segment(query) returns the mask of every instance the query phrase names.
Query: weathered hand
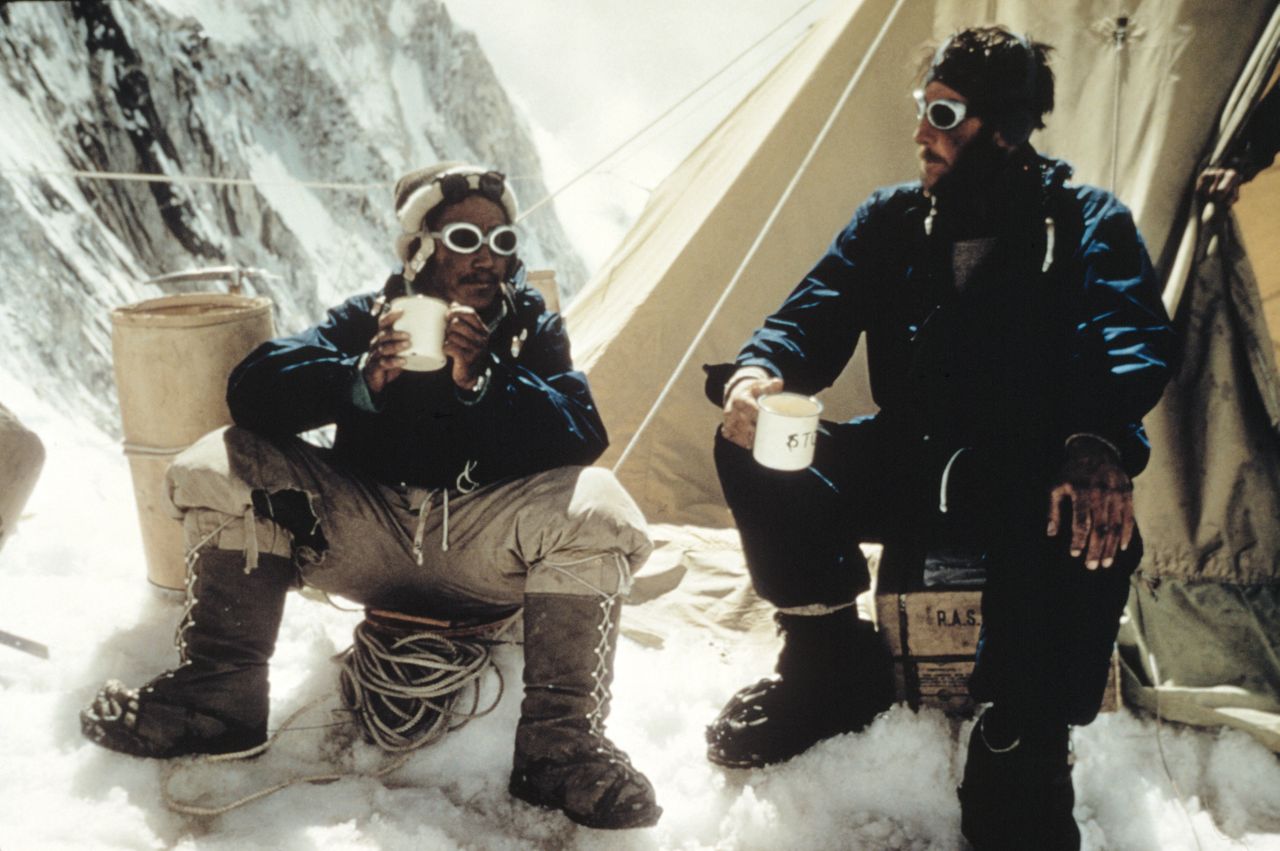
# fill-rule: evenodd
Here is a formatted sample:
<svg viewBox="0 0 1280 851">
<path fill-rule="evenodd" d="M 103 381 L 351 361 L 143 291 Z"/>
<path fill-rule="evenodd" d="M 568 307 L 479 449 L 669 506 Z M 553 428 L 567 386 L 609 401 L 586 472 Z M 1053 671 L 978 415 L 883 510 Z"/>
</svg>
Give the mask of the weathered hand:
<svg viewBox="0 0 1280 851">
<path fill-rule="evenodd" d="M 1069 499 L 1071 506 L 1071 533 L 1070 552 L 1073 557 L 1084 556 L 1086 567 L 1091 570 L 1112 565 L 1118 549 L 1128 550 L 1135 530 L 1131 479 L 1121 467 L 1114 451 L 1103 442 L 1084 436 L 1071 441 L 1066 448 L 1066 455 L 1058 485 L 1050 491 L 1047 536 L 1056 536 L 1059 531 L 1059 519 Z"/>
<path fill-rule="evenodd" d="M 446 329 L 443 347 L 444 354 L 451 358 L 451 374 L 455 385 L 464 390 L 470 390 L 474 388 L 485 366 L 489 345 L 489 331 L 476 311 L 469 306 L 453 303 L 446 317 Z"/>
<path fill-rule="evenodd" d="M 759 411 L 758 400 L 761 395 L 783 391 L 784 382 L 780 377 L 765 378 L 749 378 L 743 379 L 734 384 L 724 403 L 721 432 L 727 440 L 745 449 L 752 449 Z"/>
<path fill-rule="evenodd" d="M 1214 204 L 1221 213 L 1235 203 L 1239 196 L 1240 187 L 1243 181 L 1241 175 L 1233 168 L 1210 168 L 1204 170 L 1198 177 L 1196 191 L 1203 200 Z"/>
<path fill-rule="evenodd" d="M 363 377 L 371 394 L 377 396 L 388 383 L 398 378 L 403 369 L 406 360 L 398 354 L 409 347 L 409 334 L 394 330 L 393 325 L 403 315 L 403 311 L 391 311 L 378 318 L 378 330 L 370 343 L 367 360 L 363 368 Z"/>
</svg>

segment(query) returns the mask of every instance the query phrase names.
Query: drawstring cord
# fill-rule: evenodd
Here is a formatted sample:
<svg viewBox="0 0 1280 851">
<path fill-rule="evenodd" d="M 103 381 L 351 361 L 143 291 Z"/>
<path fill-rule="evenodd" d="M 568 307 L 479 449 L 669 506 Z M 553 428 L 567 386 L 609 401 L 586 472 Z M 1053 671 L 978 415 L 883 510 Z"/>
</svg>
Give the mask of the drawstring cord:
<svg viewBox="0 0 1280 851">
<path fill-rule="evenodd" d="M 1046 216 L 1044 220 L 1046 247 L 1041 269 L 1042 273 L 1048 272 L 1052 265 L 1056 240 L 1056 223 L 1052 216 Z M 929 195 L 930 208 L 923 222 L 923 227 L 926 237 L 932 236 L 935 218 L 937 214 L 937 196 Z"/>
<path fill-rule="evenodd" d="M 244 515 L 243 522 L 245 529 L 245 573 L 249 574 L 259 566 L 259 549 L 257 537 L 257 524 L 253 506 L 249 505 Z"/>
<path fill-rule="evenodd" d="M 424 562 L 424 540 L 427 519 L 434 504 L 434 498 L 437 493 L 442 493 L 442 529 L 441 552 L 449 551 L 449 508 L 450 490 L 444 488 L 427 491 L 418 509 L 418 516 L 413 543 L 413 550 L 417 565 L 422 566 Z M 462 495 L 469 494 L 480 486 L 471 476 L 478 462 L 470 460 L 465 463 L 462 471 L 455 480 L 455 489 Z"/>
<path fill-rule="evenodd" d="M 950 473 L 954 464 L 959 456 L 964 452 L 967 447 L 962 447 L 956 450 L 944 468 L 940 483 L 939 506 L 939 512 L 944 514 L 948 513 L 947 491 Z"/>
<path fill-rule="evenodd" d="M 1046 240 L 1046 248 L 1041 270 L 1042 274 L 1048 272 L 1053 262 L 1053 254 L 1055 246 L 1055 220 L 1050 216 L 1046 216 L 1044 221 Z"/>
<path fill-rule="evenodd" d="M 435 492 L 428 490 L 418 508 L 418 519 L 413 542 L 413 549 L 416 561 L 419 566 L 423 566 L 423 540 L 425 532 L 426 521 L 432 507 L 432 503 Z M 441 549 L 447 549 L 447 544 L 443 544 Z"/>
<path fill-rule="evenodd" d="M 449 507 L 449 492 L 446 488 L 443 493 L 443 508 L 442 527 L 441 552 L 447 552 L 449 548 L 449 520 L 450 516 Z"/>
<path fill-rule="evenodd" d="M 464 468 L 455 481 L 455 485 L 460 494 L 468 494 L 474 491 L 480 485 L 471 478 L 471 474 L 476 467 L 478 462 L 471 460 L 464 463 Z"/>
</svg>

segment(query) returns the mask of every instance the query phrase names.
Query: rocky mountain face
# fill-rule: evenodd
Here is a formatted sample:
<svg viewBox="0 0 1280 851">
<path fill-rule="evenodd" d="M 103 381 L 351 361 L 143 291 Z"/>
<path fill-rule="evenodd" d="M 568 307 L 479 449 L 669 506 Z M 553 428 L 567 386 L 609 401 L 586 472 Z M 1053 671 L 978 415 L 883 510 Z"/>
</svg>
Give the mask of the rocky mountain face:
<svg viewBox="0 0 1280 851">
<path fill-rule="evenodd" d="M 530 134 L 472 35 L 456 28 L 439 0 L 310 0 L 304 3 L 272 0 L 82 0 L 0 5 L 0 332 L 8 343 L 4 369 L 29 381 L 44 396 L 65 399 L 109 431 L 118 431 L 110 348 L 110 309 L 173 291 L 148 280 L 175 271 L 230 265 L 262 270 L 247 279 L 247 291 L 272 298 L 279 332 L 295 331 L 319 318 L 325 306 L 380 284 L 393 265 L 391 185 L 406 170 L 446 159 L 491 164 L 508 174 L 525 207 L 547 194 Z M 555 268 L 563 295 L 581 286 L 585 273 L 549 206 L 521 223 L 527 237 L 521 254 L 531 268 Z"/>
</svg>

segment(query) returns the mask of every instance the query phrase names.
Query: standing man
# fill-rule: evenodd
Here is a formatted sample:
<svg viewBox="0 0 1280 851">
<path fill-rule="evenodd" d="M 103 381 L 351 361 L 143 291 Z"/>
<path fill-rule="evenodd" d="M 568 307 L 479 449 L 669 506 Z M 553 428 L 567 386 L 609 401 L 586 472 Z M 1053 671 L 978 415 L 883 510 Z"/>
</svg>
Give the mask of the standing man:
<svg viewBox="0 0 1280 851">
<path fill-rule="evenodd" d="M 607 446 L 607 437 L 584 376 L 574 370 L 562 321 L 529 286 L 517 255 L 516 198 L 501 174 L 455 163 L 419 170 L 401 179 L 394 190 L 403 271 L 392 275 L 382 291 L 356 296 L 330 311 L 324 322 L 296 336 L 268 342 L 249 355 L 229 378 L 228 403 L 236 425 L 205 437 L 175 461 L 167 479 L 173 507 L 183 518 L 189 555 L 188 606 L 178 637 L 181 665 L 135 690 L 110 681 L 80 717 L 87 737 L 113 750 L 150 757 L 239 752 L 264 745 L 268 718 L 268 660 L 273 652 L 286 592 L 299 582 L 373 606 L 447 619 L 500 614 L 524 606 L 525 694 L 515 744 L 511 794 L 595 828 L 652 826 L 661 814 L 650 783 L 604 734 L 622 601 L 652 548 L 641 512 L 610 472 L 589 466 Z M 406 372 L 407 334 L 396 330 L 387 301 L 408 292 L 429 295 L 450 302 L 443 348 L 448 364 L 435 372 Z M 334 422 L 333 450 L 318 450 L 295 435 Z"/>
<path fill-rule="evenodd" d="M 774 677 L 738 691 L 707 731 L 711 761 L 744 768 L 787 760 L 828 736 L 861 729 L 892 702 L 890 661 L 871 625 L 858 619 L 853 601 L 870 584 L 860 540 L 915 554 L 942 544 L 985 551 L 989 565 L 983 603 L 984 627 L 971 689 L 976 701 L 991 704 L 974 728 L 960 794 L 963 832 L 977 848 L 1078 848 L 1070 775 L 1069 724 L 1088 724 L 1097 714 L 1129 579 L 1143 552 L 1133 517 L 1131 480 L 1148 461 L 1141 419 L 1163 392 L 1171 337 L 1155 276 L 1128 209 L 1102 189 L 1068 185 L 1069 165 L 1039 155 L 1027 141 L 1054 103 L 1048 46 L 993 26 L 960 31 L 933 54 L 916 97 L 921 180 L 875 191 L 776 313 L 766 319 L 732 363 L 708 367 L 708 395 L 724 409 L 714 451 L 724 493 L 737 522 L 755 589 L 775 606 L 784 643 Z M 797 473 L 767 471 L 750 458 L 760 396 L 783 390 L 814 394 L 835 382 L 865 332 L 876 415 L 845 423 L 823 422 L 812 467 Z"/>
</svg>

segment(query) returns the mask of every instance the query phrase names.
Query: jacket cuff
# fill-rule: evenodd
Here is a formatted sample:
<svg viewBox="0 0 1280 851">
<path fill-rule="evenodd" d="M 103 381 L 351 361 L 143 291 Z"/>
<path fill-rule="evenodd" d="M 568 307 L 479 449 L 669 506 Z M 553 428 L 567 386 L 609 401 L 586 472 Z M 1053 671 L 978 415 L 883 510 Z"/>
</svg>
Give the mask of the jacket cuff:
<svg viewBox="0 0 1280 851">
<path fill-rule="evenodd" d="M 702 366 L 706 377 L 704 392 L 708 400 L 718 407 L 722 407 L 732 385 L 747 378 L 768 379 L 776 376 L 762 366 L 754 364 L 742 365 L 735 363 L 723 363 Z"/>
<path fill-rule="evenodd" d="M 722 404 L 728 397 L 733 387 L 743 380 L 767 380 L 772 377 L 769 373 L 762 368 L 757 366 L 746 366 L 740 368 L 727 380 L 722 389 Z"/>
<path fill-rule="evenodd" d="M 477 405 L 485 397 L 492 382 L 492 367 L 486 366 L 485 370 L 480 375 L 475 385 L 469 390 L 455 386 L 455 394 L 458 401 L 467 406 Z"/>
<path fill-rule="evenodd" d="M 379 413 L 381 409 L 374 401 L 363 374 L 363 367 L 367 363 L 368 353 L 366 352 L 356 363 L 348 397 L 355 408 L 370 413 Z"/>
<path fill-rule="evenodd" d="M 703 368 L 705 375 L 704 392 L 708 400 L 718 408 L 722 407 L 725 383 L 729 380 L 737 369 L 737 365 L 733 363 L 720 363 L 718 364 L 704 364 Z"/>
<path fill-rule="evenodd" d="M 1093 439 L 1107 446 L 1116 453 L 1120 464 L 1128 475 L 1135 476 L 1145 468 L 1150 456 L 1150 445 L 1141 423 L 1134 423 L 1115 428 L 1077 428 L 1064 440 L 1063 447 L 1074 440 L 1086 437 Z"/>
<path fill-rule="evenodd" d="M 1064 448 L 1068 446 L 1075 441 L 1082 439 L 1089 439 L 1101 444 L 1113 452 L 1116 457 L 1117 462 L 1122 462 L 1124 457 L 1122 451 L 1111 441 L 1097 434 L 1088 432 L 1077 432 L 1070 435 L 1065 439 L 1063 444 Z"/>
</svg>

